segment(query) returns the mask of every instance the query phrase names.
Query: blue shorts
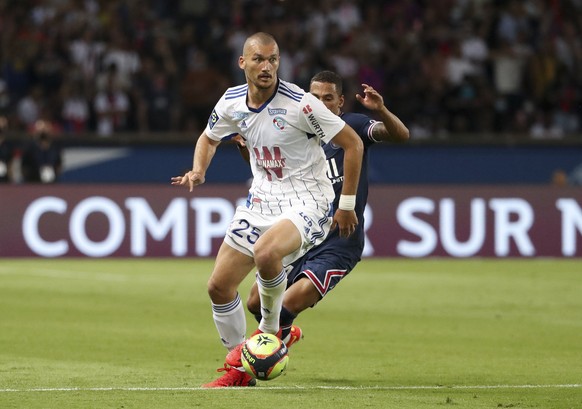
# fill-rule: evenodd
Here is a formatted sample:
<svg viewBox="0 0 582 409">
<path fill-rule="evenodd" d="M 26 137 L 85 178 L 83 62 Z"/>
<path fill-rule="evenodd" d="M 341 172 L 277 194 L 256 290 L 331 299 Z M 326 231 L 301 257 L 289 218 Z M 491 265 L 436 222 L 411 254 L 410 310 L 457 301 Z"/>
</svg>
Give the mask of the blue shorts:
<svg viewBox="0 0 582 409">
<path fill-rule="evenodd" d="M 318 291 L 322 298 L 338 284 L 354 268 L 361 258 L 361 251 L 355 251 L 335 246 L 333 241 L 327 241 L 308 252 L 306 255 L 292 264 L 293 268 L 288 274 L 287 279 L 287 288 L 301 278 L 306 277 L 311 281 Z"/>
</svg>

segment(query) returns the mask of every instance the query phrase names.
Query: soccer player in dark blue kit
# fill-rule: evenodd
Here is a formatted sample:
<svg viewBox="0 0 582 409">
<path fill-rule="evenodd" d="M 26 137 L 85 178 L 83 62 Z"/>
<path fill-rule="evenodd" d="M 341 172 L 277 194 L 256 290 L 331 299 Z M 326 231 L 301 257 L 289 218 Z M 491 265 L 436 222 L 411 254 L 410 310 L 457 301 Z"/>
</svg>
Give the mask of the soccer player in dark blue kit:
<svg viewBox="0 0 582 409">
<path fill-rule="evenodd" d="M 364 210 L 367 202 L 368 188 L 368 148 L 376 143 L 383 142 L 406 142 L 409 138 L 409 131 L 402 121 L 387 109 L 381 95 L 369 85 L 363 83 L 363 96 L 357 93 L 356 98 L 363 106 L 376 114 L 379 121 L 363 114 L 342 112 L 344 101 L 342 78 L 332 71 L 322 71 L 312 78 L 310 84 L 310 93 L 317 97 L 334 113 L 338 115 L 355 130 L 364 143 L 364 154 L 356 198 L 355 209 L 359 222 L 354 233 L 346 238 L 340 237 L 338 230 L 331 231 L 324 242 L 311 250 L 302 258 L 293 263 L 287 277 L 287 288 L 284 295 L 283 307 L 280 318 L 281 338 L 289 347 L 302 338 L 302 330 L 293 323 L 298 314 L 317 303 L 349 273 L 360 260 L 364 246 Z M 343 181 L 343 150 L 332 142 L 323 145 L 328 165 L 328 176 L 332 182 L 335 193 L 334 208 L 338 209 Z M 251 290 L 247 303 L 247 309 L 260 320 L 260 302 L 255 284 Z"/>
</svg>

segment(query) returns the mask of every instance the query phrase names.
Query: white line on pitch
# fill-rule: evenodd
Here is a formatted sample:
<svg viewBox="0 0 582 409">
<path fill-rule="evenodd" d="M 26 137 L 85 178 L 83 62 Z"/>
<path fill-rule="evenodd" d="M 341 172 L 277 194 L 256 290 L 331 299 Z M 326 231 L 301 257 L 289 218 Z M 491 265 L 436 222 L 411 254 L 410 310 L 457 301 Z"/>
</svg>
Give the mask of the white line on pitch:
<svg viewBox="0 0 582 409">
<path fill-rule="evenodd" d="M 582 384 L 548 384 L 542 385 L 527 384 L 523 385 L 472 385 L 430 386 L 426 385 L 408 386 L 302 386 L 298 385 L 294 386 L 283 386 L 279 387 L 263 386 L 256 388 L 241 387 L 237 388 L 220 388 L 220 390 L 308 390 L 339 390 L 356 391 L 361 390 L 365 391 L 376 390 L 438 390 L 461 389 L 465 390 L 472 389 L 537 389 L 560 388 L 582 388 Z M 198 391 L 202 390 L 206 391 L 210 389 L 199 387 L 96 387 L 92 388 L 70 387 L 64 387 L 60 388 L 44 388 L 14 389 L 8 388 L 4 389 L 0 389 L 0 393 L 13 392 L 25 393 L 28 392 L 57 392 L 102 391 Z"/>
</svg>

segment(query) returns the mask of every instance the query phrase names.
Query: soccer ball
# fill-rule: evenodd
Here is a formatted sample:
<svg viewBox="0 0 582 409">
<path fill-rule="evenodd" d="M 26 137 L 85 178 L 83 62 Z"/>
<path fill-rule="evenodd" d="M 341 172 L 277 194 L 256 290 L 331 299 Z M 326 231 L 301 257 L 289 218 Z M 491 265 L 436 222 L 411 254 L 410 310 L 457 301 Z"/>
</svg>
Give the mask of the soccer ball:
<svg viewBox="0 0 582 409">
<path fill-rule="evenodd" d="M 260 380 L 271 380 L 276 378 L 284 372 L 288 364 L 288 350 L 286 346 L 277 336 L 267 333 L 260 333 L 249 338 L 243 345 L 241 351 L 241 358 L 242 364 L 246 372 L 251 376 Z"/>
</svg>

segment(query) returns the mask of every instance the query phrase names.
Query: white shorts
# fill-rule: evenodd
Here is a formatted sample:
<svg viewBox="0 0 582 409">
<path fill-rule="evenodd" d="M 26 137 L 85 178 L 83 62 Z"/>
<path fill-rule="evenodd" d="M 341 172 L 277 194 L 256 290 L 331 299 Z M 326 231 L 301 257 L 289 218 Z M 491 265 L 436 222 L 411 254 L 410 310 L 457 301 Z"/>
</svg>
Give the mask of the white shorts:
<svg viewBox="0 0 582 409">
<path fill-rule="evenodd" d="M 254 245 L 261 235 L 280 220 L 288 219 L 295 225 L 301 236 L 302 244 L 296 251 L 283 258 L 283 265 L 286 266 L 304 255 L 308 250 L 322 242 L 329 232 L 332 221 L 331 214 L 311 207 L 293 207 L 278 215 L 266 215 L 252 211 L 243 206 L 238 206 L 224 239 L 227 244 L 246 255 L 254 258 Z"/>
</svg>

